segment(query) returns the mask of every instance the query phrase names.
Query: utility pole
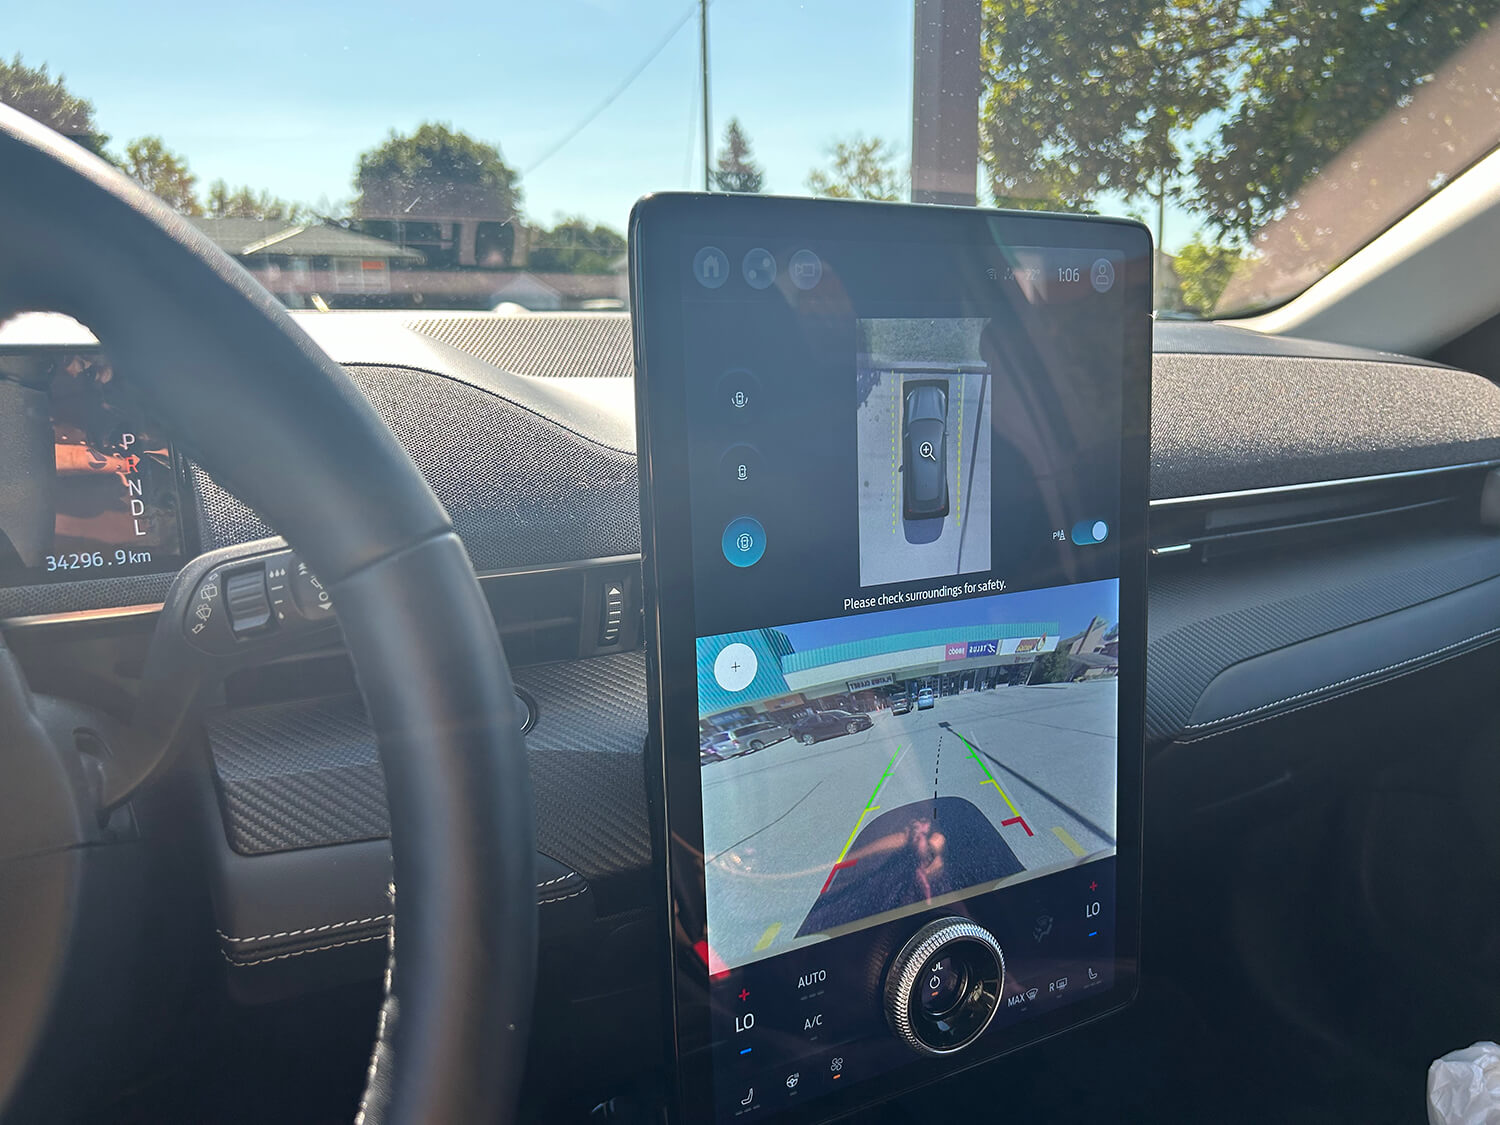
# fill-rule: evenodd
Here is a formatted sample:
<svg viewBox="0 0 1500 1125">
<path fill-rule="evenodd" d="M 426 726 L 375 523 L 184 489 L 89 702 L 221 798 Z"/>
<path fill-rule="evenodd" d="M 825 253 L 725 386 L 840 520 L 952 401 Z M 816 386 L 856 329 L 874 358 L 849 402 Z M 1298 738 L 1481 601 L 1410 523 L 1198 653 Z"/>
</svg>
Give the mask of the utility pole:
<svg viewBox="0 0 1500 1125">
<path fill-rule="evenodd" d="M 913 202 L 975 206 L 976 198 L 979 133 L 981 0 L 914 0 L 913 91 L 911 159 L 911 198 Z"/>
<path fill-rule="evenodd" d="M 699 0 L 700 12 L 700 66 L 701 78 L 704 190 L 709 192 L 713 188 L 711 169 L 712 151 L 711 118 L 709 97 L 708 6 L 709 0 Z"/>
</svg>

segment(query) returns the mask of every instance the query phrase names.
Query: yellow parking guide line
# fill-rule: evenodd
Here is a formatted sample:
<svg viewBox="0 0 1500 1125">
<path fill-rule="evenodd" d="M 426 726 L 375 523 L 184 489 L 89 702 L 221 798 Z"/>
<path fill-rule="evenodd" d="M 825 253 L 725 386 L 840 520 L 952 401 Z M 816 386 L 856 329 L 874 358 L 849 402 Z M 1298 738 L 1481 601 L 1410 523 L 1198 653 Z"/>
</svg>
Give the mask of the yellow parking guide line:
<svg viewBox="0 0 1500 1125">
<path fill-rule="evenodd" d="M 1086 855 L 1086 851 L 1067 830 L 1060 826 L 1053 826 L 1051 830 L 1056 837 L 1070 850 L 1074 856 L 1080 858 Z"/>
<path fill-rule="evenodd" d="M 783 924 L 777 921 L 768 927 L 754 946 L 754 951 L 759 952 L 764 951 L 775 939 L 781 929 Z"/>
</svg>

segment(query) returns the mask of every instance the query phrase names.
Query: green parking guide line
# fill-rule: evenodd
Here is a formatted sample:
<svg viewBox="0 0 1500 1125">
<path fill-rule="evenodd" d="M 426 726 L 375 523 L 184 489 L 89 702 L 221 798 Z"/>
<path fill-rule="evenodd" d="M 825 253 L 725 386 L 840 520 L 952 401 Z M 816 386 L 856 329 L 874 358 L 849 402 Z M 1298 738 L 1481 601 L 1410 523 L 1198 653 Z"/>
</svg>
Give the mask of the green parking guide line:
<svg viewBox="0 0 1500 1125">
<path fill-rule="evenodd" d="M 881 788 L 890 775 L 899 756 L 902 748 L 898 745 L 886 767 L 878 780 L 847 841 L 836 861 L 836 865 L 843 862 L 849 851 L 861 827 L 866 816 L 872 811 L 877 811 L 879 807 L 875 803 Z"/>
</svg>

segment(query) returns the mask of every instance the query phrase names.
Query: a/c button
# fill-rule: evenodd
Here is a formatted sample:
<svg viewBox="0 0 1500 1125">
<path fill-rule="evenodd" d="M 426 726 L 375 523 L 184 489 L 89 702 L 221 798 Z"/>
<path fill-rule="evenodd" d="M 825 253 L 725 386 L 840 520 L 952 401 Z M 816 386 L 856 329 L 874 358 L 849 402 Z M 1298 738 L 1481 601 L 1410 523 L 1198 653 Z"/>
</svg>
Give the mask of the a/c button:
<svg viewBox="0 0 1500 1125">
<path fill-rule="evenodd" d="M 740 517 L 727 524 L 722 537 L 722 550 L 727 560 L 734 566 L 743 568 L 752 566 L 762 558 L 766 545 L 766 534 L 762 524 L 750 517 Z"/>
</svg>

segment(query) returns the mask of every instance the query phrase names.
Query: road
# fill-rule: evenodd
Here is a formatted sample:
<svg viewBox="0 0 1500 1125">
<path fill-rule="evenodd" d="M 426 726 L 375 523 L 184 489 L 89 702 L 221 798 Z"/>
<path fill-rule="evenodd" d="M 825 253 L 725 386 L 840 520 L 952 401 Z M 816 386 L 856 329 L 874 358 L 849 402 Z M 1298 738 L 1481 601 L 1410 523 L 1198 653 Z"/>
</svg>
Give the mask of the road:
<svg viewBox="0 0 1500 1125">
<path fill-rule="evenodd" d="M 865 586 L 987 570 L 991 566 L 990 531 L 991 421 L 988 415 L 989 383 L 985 374 L 950 375 L 947 452 L 950 504 L 947 518 L 909 521 L 902 518 L 901 462 L 902 380 L 898 373 L 886 372 L 857 411 L 857 441 L 860 477 L 859 496 L 861 585 Z"/>
<path fill-rule="evenodd" d="M 732 967 L 812 941 L 824 922 L 840 928 L 874 908 L 891 910 L 890 886 L 881 886 L 884 902 L 858 884 L 890 856 L 879 848 L 916 824 L 925 839 L 937 805 L 937 828 L 947 834 L 945 882 L 932 883 L 934 901 L 965 886 L 991 885 L 1003 878 L 1028 878 L 1113 851 L 1115 828 L 1115 680 L 1008 688 L 940 698 L 932 709 L 901 715 L 878 712 L 871 730 L 806 746 L 787 740 L 754 754 L 702 767 L 709 941 L 718 957 Z M 906 910 L 919 909 L 920 899 L 908 894 Z"/>
</svg>

